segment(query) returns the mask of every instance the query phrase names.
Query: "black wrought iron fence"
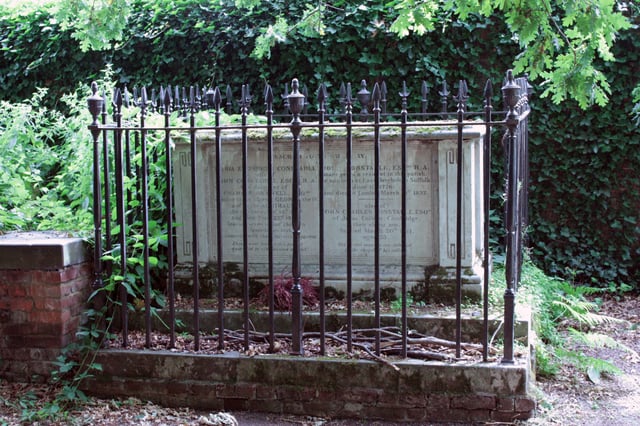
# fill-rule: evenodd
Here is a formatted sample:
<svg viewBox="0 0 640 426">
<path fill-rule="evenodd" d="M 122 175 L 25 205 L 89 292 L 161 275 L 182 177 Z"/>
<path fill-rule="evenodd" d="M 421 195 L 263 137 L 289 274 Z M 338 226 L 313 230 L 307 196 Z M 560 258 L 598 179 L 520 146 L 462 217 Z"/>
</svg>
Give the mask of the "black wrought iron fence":
<svg viewBox="0 0 640 426">
<path fill-rule="evenodd" d="M 523 230 L 527 220 L 527 132 L 529 84 L 524 78 L 515 79 L 509 70 L 502 88 L 505 110 L 495 111 L 492 102 L 494 94 L 490 80 L 485 84 L 480 111 L 468 111 L 468 84 L 460 80 L 455 97 L 456 111 L 448 111 L 449 92 L 445 83 L 439 93 L 441 101 L 437 112 L 429 112 L 426 82 L 420 87 L 420 112 L 410 113 L 407 109 L 410 92 L 404 83 L 396 95 L 402 108 L 396 113 L 387 112 L 388 91 L 385 82 L 375 84 L 370 93 L 364 81 L 354 97 L 350 85 L 342 85 L 331 109 L 326 86 L 318 88 L 313 106 L 295 78 L 279 101 L 268 84 L 263 93 L 264 109 L 252 106 L 263 115 L 257 119 L 250 113 L 253 99 L 247 86 L 243 86 L 239 100 L 234 100 L 229 86 L 222 95 L 220 88 L 161 88 L 148 96 L 146 88 L 132 91 L 115 89 L 111 103 L 111 114 L 107 114 L 107 99 L 94 82 L 88 104 L 94 121 L 88 126 L 93 136 L 94 151 L 95 289 L 112 286 L 122 307 L 128 307 L 134 298 L 144 311 L 146 345 L 150 347 L 154 306 L 154 280 L 166 283 L 169 347 L 176 345 L 176 266 L 178 259 L 176 244 L 179 238 L 188 240 L 193 298 L 193 335 L 195 351 L 200 349 L 201 244 L 210 245 L 214 255 L 217 308 L 217 348 L 225 348 L 225 299 L 224 286 L 229 240 L 226 236 L 230 209 L 240 216 L 241 231 L 233 245 L 240 247 L 244 348 L 250 349 L 250 248 L 255 237 L 250 220 L 254 199 L 250 187 L 249 149 L 257 131 L 266 156 L 264 198 L 266 241 L 266 269 L 265 284 L 268 290 L 269 338 L 271 350 L 275 350 L 274 289 L 278 261 L 274 253 L 288 252 L 291 270 L 291 354 L 304 354 L 305 316 L 309 314 L 303 308 L 303 263 L 317 271 L 314 282 L 318 289 L 320 354 L 326 353 L 325 291 L 327 286 L 327 236 L 328 229 L 327 200 L 342 199 L 344 229 L 337 232 L 344 235 L 346 319 L 346 350 L 353 351 L 352 330 L 354 279 L 354 195 L 354 139 L 364 137 L 371 145 L 371 203 L 367 205 L 372 220 L 364 232 L 373 240 L 371 269 L 374 327 L 367 349 L 377 355 L 383 354 L 381 314 L 381 268 L 389 266 L 388 257 L 381 261 L 383 213 L 393 211 L 399 236 L 397 263 L 392 266 L 399 270 L 401 357 L 410 357 L 408 315 L 408 249 L 417 240 L 436 236 L 408 229 L 410 195 L 408 142 L 418 129 L 450 129 L 457 144 L 451 163 L 456 165 L 455 238 L 451 255 L 455 258 L 456 358 L 461 355 L 463 266 L 465 232 L 470 232 L 464 221 L 464 164 L 464 133 L 468 128 L 481 129 L 481 164 L 477 164 L 481 185 L 482 235 L 480 259 L 482 268 L 483 359 L 489 359 L 488 294 L 490 278 L 489 218 L 490 170 L 493 129 L 504 128 L 504 144 L 507 155 L 506 274 L 503 363 L 514 362 L 514 307 L 522 260 Z M 223 161 L 229 131 L 239 137 L 239 155 L 236 159 L 241 187 L 232 210 L 223 190 L 228 174 Z M 307 151 L 313 147 L 317 167 L 306 169 L 316 171 L 317 212 L 301 217 L 307 188 L 301 170 L 301 134 Z M 398 197 L 390 201 L 385 194 L 381 148 L 399 151 Z M 344 152 L 340 188 L 335 195 L 336 183 L 328 184 L 326 139 L 337 134 Z M 274 142 L 286 132 L 290 177 L 275 180 Z M 188 166 L 187 186 L 177 187 L 175 149 L 179 141 Z M 290 245 L 282 246 L 275 235 L 275 216 L 288 218 Z M 303 260 L 301 237 L 314 232 L 317 255 Z M 129 345 L 129 308 L 119 310 L 123 346 Z M 290 187 L 290 214 L 283 215 L 274 195 Z M 204 139 L 213 147 L 212 170 L 201 170 Z M 205 211 L 214 218 L 202 228 L 202 202 L 216 207 Z M 176 190 L 183 192 L 190 190 L 181 198 L 191 205 L 176 204 Z M 385 140 L 385 134 L 395 134 L 396 142 Z M 229 116 L 238 105 L 238 113 L 230 123 Z M 202 200 L 203 191 L 211 195 L 211 201 Z M 205 171 L 211 179 L 203 181 Z"/>
</svg>

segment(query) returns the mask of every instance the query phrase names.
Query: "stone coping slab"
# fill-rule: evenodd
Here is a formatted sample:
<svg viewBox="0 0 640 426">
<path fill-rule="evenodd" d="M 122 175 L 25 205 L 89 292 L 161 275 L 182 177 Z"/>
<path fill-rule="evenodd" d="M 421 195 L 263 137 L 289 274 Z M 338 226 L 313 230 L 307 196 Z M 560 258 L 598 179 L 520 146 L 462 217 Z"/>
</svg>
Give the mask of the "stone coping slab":
<svg viewBox="0 0 640 426">
<path fill-rule="evenodd" d="M 45 231 L 43 232 L 17 232 L 0 235 L 0 269 L 37 270 L 56 270 L 85 262 L 90 258 L 85 241 L 81 238 L 69 236 L 69 232 Z"/>
</svg>

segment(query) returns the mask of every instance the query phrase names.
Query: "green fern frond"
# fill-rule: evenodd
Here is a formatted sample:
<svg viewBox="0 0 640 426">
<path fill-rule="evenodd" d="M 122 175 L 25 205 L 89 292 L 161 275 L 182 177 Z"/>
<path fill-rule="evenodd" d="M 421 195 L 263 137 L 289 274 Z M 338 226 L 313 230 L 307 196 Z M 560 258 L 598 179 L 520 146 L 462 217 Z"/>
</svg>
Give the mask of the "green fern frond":
<svg viewBox="0 0 640 426">
<path fill-rule="evenodd" d="M 585 333 L 570 327 L 568 330 L 572 339 L 587 346 L 595 348 L 603 348 L 605 347 L 615 349 L 619 349 L 631 354 L 636 357 L 640 357 L 637 351 L 607 335 L 599 333 Z"/>
<path fill-rule="evenodd" d="M 593 312 L 597 306 L 592 302 L 575 298 L 568 298 L 564 296 L 561 296 L 560 300 L 555 300 L 550 303 L 555 307 L 559 308 L 558 319 L 563 317 L 574 320 L 581 324 L 590 327 L 603 324 L 620 323 L 625 321 L 613 317 L 599 314 Z"/>
<path fill-rule="evenodd" d="M 602 359 L 589 356 L 576 352 L 571 351 L 561 348 L 556 348 L 555 355 L 562 360 L 570 363 L 582 371 L 591 373 L 592 371 L 598 374 L 602 373 L 616 375 L 621 374 L 624 372 L 611 362 Z"/>
</svg>

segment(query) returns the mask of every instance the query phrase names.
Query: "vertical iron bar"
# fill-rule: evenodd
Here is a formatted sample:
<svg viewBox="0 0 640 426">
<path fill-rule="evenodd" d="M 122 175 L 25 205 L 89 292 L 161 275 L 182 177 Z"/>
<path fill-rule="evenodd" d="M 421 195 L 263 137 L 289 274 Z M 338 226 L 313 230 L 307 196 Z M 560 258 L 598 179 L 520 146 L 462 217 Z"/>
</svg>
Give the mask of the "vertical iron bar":
<svg viewBox="0 0 640 426">
<path fill-rule="evenodd" d="M 92 94 L 87 100 L 88 108 L 92 116 L 92 122 L 88 127 L 91 132 L 93 140 L 93 205 L 94 227 L 94 281 L 91 289 L 96 292 L 103 287 L 102 266 L 102 211 L 101 192 L 102 188 L 100 176 L 100 154 L 99 137 L 101 132 L 98 117 L 103 110 L 104 100 L 98 93 L 98 88 L 97 83 L 93 82 L 91 86 Z M 104 305 L 103 295 L 101 294 L 94 299 L 94 306 L 98 311 L 102 309 Z"/>
<path fill-rule="evenodd" d="M 191 172 L 191 197 L 192 219 L 192 240 L 193 284 L 193 326 L 194 348 L 197 352 L 200 347 L 200 329 L 199 306 L 200 285 L 199 280 L 199 250 L 197 212 L 198 207 L 197 190 L 197 157 L 196 134 L 195 121 L 196 105 L 194 88 L 192 85 L 189 92 L 189 100 L 182 103 L 185 105 L 185 113 L 188 104 L 190 122 Z"/>
<path fill-rule="evenodd" d="M 172 147 L 170 135 L 171 91 L 165 91 L 164 104 L 164 119 L 165 137 L 164 141 L 165 157 L 166 189 L 165 195 L 167 230 L 167 261 L 168 265 L 167 278 L 167 292 L 169 300 L 169 313 L 170 317 L 169 321 L 170 335 L 169 348 L 175 348 L 175 292 L 174 249 L 173 198 L 172 159 Z"/>
<path fill-rule="evenodd" d="M 518 244 L 518 216 L 519 210 L 518 201 L 518 150 L 516 133 L 519 122 L 519 117 L 516 108 L 518 102 L 520 87 L 515 83 L 511 69 L 507 73 L 506 83 L 502 88 L 504 100 L 507 107 L 506 123 L 507 129 L 508 167 L 507 183 L 508 187 L 507 226 L 506 257 L 506 281 L 507 287 L 504 294 L 504 328 L 504 351 L 502 363 L 514 364 L 514 328 L 515 294 L 519 256 L 517 252 Z"/>
<path fill-rule="evenodd" d="M 462 133 L 463 129 L 464 111 L 464 84 L 462 80 L 459 83 L 457 117 L 457 172 L 456 205 L 456 301 L 456 358 L 461 358 L 461 330 L 462 326 L 461 315 L 462 293 L 462 265 L 461 267 L 463 253 L 462 248 L 462 211 L 463 171 L 463 137 Z"/>
<path fill-rule="evenodd" d="M 346 172 L 346 201 L 347 225 L 346 223 L 347 239 L 347 295 L 347 352 L 352 351 L 352 280 L 352 185 L 352 101 L 351 84 L 347 83 L 345 96 L 346 134 L 346 153 L 347 157 Z"/>
<path fill-rule="evenodd" d="M 406 261 L 406 189 L 407 173 L 406 175 L 407 160 L 407 122 L 408 118 L 407 105 L 407 99 L 410 93 L 407 89 L 406 82 L 403 81 L 402 92 L 399 94 L 402 100 L 401 121 L 401 217 L 401 267 L 402 271 L 401 292 L 402 340 L 401 356 L 406 359 L 408 348 L 408 329 L 407 306 L 407 290 Z"/>
<path fill-rule="evenodd" d="M 374 327 L 376 328 L 375 345 L 375 353 L 380 356 L 380 330 L 381 326 L 380 307 L 380 114 L 381 110 L 380 105 L 380 89 L 378 83 L 375 83 L 372 94 L 373 104 L 374 126 L 374 294 L 375 310 Z"/>
<path fill-rule="evenodd" d="M 291 353 L 294 355 L 303 355 L 304 351 L 302 343 L 303 326 L 302 321 L 302 310 L 303 290 L 300 284 L 300 276 L 301 272 L 300 267 L 300 222 L 301 218 L 300 199 L 300 135 L 302 124 L 299 116 L 305 101 L 304 96 L 299 91 L 299 84 L 297 79 L 292 79 L 292 91 L 287 98 L 289 102 L 289 107 L 293 116 L 290 125 L 290 129 L 293 136 L 293 141 L 292 154 L 293 158 L 292 183 L 292 228 L 293 246 L 292 263 L 293 285 L 291 290 L 292 300 L 292 349 Z"/>
<path fill-rule="evenodd" d="M 483 199 L 484 206 L 483 258 L 484 273 L 483 282 L 483 361 L 487 363 L 489 352 L 489 291 L 491 276 L 490 230 L 490 205 L 491 183 L 491 145 L 492 141 L 491 136 L 492 128 L 491 124 L 493 87 L 491 81 L 487 80 L 484 90 L 484 113 L 485 131 L 483 145 Z"/>
<path fill-rule="evenodd" d="M 214 96 L 213 103 L 215 110 L 215 137 L 216 143 L 215 147 L 216 167 L 216 173 L 215 177 L 216 183 L 216 233 L 217 237 L 216 244 L 217 261 L 218 319 L 218 349 L 223 350 L 225 345 L 224 336 L 225 325 L 224 327 L 224 310 L 225 306 L 224 299 L 224 275 L 223 252 L 223 236 L 222 213 L 222 146 L 220 120 L 221 108 L 221 93 L 217 86 L 214 91 Z"/>
<path fill-rule="evenodd" d="M 520 167 L 521 195 L 520 207 L 521 211 L 520 228 L 519 262 L 518 269 L 518 277 L 515 284 L 519 286 L 521 275 L 524 251 L 522 246 L 526 245 L 527 239 L 525 232 L 529 222 L 528 202 L 529 198 L 529 153 L 528 130 L 528 114 L 520 121 L 518 133 L 521 139 Z M 529 98 L 534 88 L 529 84 L 527 75 L 519 79 L 520 90 L 519 113 L 521 116 L 530 109 L 529 102 Z"/>
<path fill-rule="evenodd" d="M 136 178 L 134 181 L 134 193 L 132 194 L 130 199 L 135 199 L 141 202 L 138 198 L 141 192 L 140 189 L 140 183 Z M 133 151 L 138 152 L 140 148 L 139 138 L 134 135 Z M 135 167 L 135 176 L 141 176 L 141 168 L 136 162 Z M 134 176 L 133 172 L 129 170 L 126 171 L 128 177 L 131 178 Z M 126 132 L 126 142 L 129 143 L 129 132 Z M 133 217 L 128 218 L 128 223 L 133 220 Z M 127 193 L 130 194 L 131 192 L 130 188 L 127 188 Z M 127 206 L 131 200 L 128 199 L 127 198 Z M 144 86 L 143 89 L 144 92 Z"/>
<path fill-rule="evenodd" d="M 325 235 L 324 190 L 324 171 L 325 141 L 324 126 L 326 109 L 325 104 L 327 97 L 327 89 L 323 82 L 318 89 L 318 160 L 319 164 L 318 187 L 319 217 L 319 268 L 320 318 L 320 355 L 325 355 L 326 324 L 325 323 L 325 254 L 324 239 Z"/>
<path fill-rule="evenodd" d="M 112 240 L 112 229 L 111 224 L 112 220 L 111 215 L 111 186 L 110 165 L 108 135 L 105 130 L 103 133 L 103 143 L 102 147 L 103 151 L 103 157 L 104 195 L 104 224 L 105 228 L 104 237 L 105 248 L 106 252 L 111 252 L 113 247 Z M 101 118 L 103 126 L 107 124 L 107 115 L 106 106 L 107 102 L 105 93 L 103 92 L 102 98 L 103 98 Z M 111 276 L 113 265 L 113 261 L 108 261 L 103 265 L 107 276 Z"/>
<path fill-rule="evenodd" d="M 241 106 L 242 142 L 242 202 L 243 206 L 242 210 L 243 232 L 243 309 L 244 339 L 244 346 L 245 350 L 249 350 L 249 269 L 248 265 L 249 259 L 248 232 L 248 138 L 247 119 L 249 107 L 248 103 L 250 98 L 247 85 L 242 85 L 241 98 L 240 102 Z"/>
<path fill-rule="evenodd" d="M 274 259 L 273 228 L 273 104 L 274 96 L 271 86 L 267 84 L 265 91 L 265 99 L 267 123 L 267 149 L 268 153 L 267 164 L 267 178 L 268 184 L 267 197 L 268 204 L 267 208 L 268 212 L 268 260 L 269 312 L 269 334 L 270 352 L 275 352 L 275 328 L 274 307 L 275 303 L 274 286 Z"/>
<path fill-rule="evenodd" d="M 114 132 L 114 152 L 116 189 L 117 220 L 119 227 L 120 263 L 120 274 L 122 278 L 119 289 L 122 329 L 122 344 L 124 347 L 128 346 L 128 294 L 125 282 L 128 278 L 127 275 L 127 247 L 126 230 L 127 228 L 125 212 L 126 211 L 124 189 L 124 182 L 122 134 L 122 116 L 121 112 L 122 102 L 122 98 L 120 90 L 116 89 L 113 100 L 114 112 L 114 117 L 117 129 Z"/>
<path fill-rule="evenodd" d="M 149 219 L 148 208 L 148 172 L 149 168 L 147 154 L 147 147 L 146 132 L 144 131 L 146 110 L 145 103 L 143 102 L 140 109 L 140 127 L 141 171 L 142 220 L 143 244 L 144 293 L 145 315 L 145 347 L 151 347 L 151 290 L 149 256 L 149 228 L 148 223 Z M 143 100 L 145 97 L 145 90 L 143 87 Z"/>
<path fill-rule="evenodd" d="M 128 130 L 125 134 L 124 152 L 125 150 L 124 159 L 124 166 L 126 175 L 128 179 L 133 179 L 133 176 L 131 164 L 131 157 L 132 159 L 131 148 L 130 134 Z M 126 192 L 126 204 L 129 205 L 133 199 L 133 195 L 130 187 L 127 187 Z M 139 173 L 139 168 L 136 164 L 136 178 L 141 175 Z M 128 220 L 130 226 L 135 218 L 133 217 L 129 217 Z M 138 146 L 137 138 L 134 149 Z M 136 191 L 135 196 L 137 197 L 140 192 Z M 136 188 L 137 190 L 138 184 L 136 179 Z M 136 135 L 133 136 L 136 138 Z"/>
</svg>

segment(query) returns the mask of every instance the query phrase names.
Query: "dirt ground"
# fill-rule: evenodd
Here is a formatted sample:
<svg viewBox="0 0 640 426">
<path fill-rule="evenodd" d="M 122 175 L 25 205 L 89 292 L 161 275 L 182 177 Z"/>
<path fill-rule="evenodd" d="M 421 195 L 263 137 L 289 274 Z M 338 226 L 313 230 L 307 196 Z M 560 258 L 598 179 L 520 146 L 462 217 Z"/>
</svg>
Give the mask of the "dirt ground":
<svg viewBox="0 0 640 426">
<path fill-rule="evenodd" d="M 598 326 L 594 331 L 613 337 L 616 341 L 626 346 L 629 350 L 608 348 L 591 348 L 577 345 L 571 349 L 612 362 L 624 372 L 619 375 L 603 377 L 601 382 L 597 383 L 589 379 L 588 375 L 572 367 L 566 367 L 553 379 L 539 379 L 536 385 L 540 392 L 539 408 L 536 417 L 526 424 L 535 425 L 633 426 L 640 425 L 640 350 L 640 297 L 636 295 L 619 299 L 609 298 L 603 302 L 600 313 L 627 321 L 625 322 Z"/>
<path fill-rule="evenodd" d="M 640 299 L 637 295 L 620 298 L 611 297 L 603 302 L 600 313 L 624 320 L 624 322 L 601 325 L 594 330 L 612 337 L 627 348 L 596 348 L 574 345 L 569 349 L 611 361 L 622 370 L 622 374 L 614 376 L 595 377 L 569 366 L 563 367 L 557 376 L 550 379 L 539 379 L 535 385 L 538 404 L 536 416 L 522 425 L 540 425 L 631 426 L 640 425 L 640 330 Z M 52 424 L 89 425 L 208 425 L 276 425 L 335 426 L 356 425 L 391 426 L 397 423 L 314 418 L 241 412 L 227 413 L 210 413 L 198 412 L 188 409 L 169 409 L 134 399 L 120 400 L 101 400 L 93 399 L 84 405 L 69 412 L 68 419 Z M 22 423 L 21 418 L 24 409 L 44 406 L 43 402 L 52 397 L 53 389 L 43 386 L 0 382 L 0 426 L 26 424 L 52 425 L 34 418 Z"/>
</svg>

